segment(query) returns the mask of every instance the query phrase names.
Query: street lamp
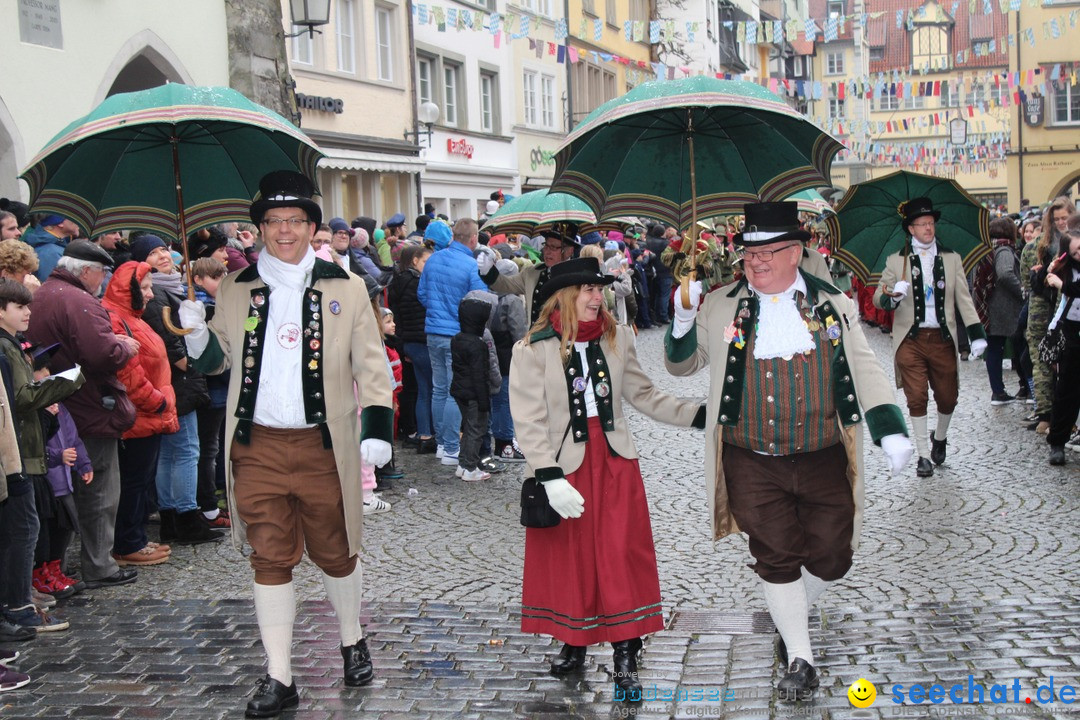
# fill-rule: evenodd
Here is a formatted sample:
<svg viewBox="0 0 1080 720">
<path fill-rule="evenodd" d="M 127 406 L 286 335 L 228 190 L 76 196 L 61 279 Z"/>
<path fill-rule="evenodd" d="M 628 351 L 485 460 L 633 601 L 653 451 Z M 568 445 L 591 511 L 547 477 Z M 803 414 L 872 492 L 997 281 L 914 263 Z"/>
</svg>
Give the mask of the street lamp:
<svg viewBox="0 0 1080 720">
<path fill-rule="evenodd" d="M 427 146 L 431 147 L 432 140 L 433 126 L 438 120 L 440 116 L 440 109 L 434 102 L 428 101 L 421 104 L 418 108 L 417 115 L 419 122 L 425 126 L 425 130 L 418 129 L 411 132 L 406 129 L 403 133 L 404 137 L 407 141 L 411 137 L 415 137 L 418 145 L 421 135 L 426 133 L 428 141 Z"/>
<path fill-rule="evenodd" d="M 315 32 L 321 32 L 314 29 L 318 25 L 329 24 L 330 0 L 290 0 L 290 8 L 293 26 L 306 26 L 309 36 L 313 38 Z M 286 35 L 286 37 L 295 37 L 303 34 L 303 29 L 300 32 Z"/>
</svg>

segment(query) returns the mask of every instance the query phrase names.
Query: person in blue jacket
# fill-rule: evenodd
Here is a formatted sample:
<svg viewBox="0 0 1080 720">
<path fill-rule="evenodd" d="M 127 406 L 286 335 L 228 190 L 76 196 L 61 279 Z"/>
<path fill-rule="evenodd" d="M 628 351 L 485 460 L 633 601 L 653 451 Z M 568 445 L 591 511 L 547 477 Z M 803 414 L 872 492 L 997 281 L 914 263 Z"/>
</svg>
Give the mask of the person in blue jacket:
<svg viewBox="0 0 1080 720">
<path fill-rule="evenodd" d="M 456 402 L 449 394 L 452 375 L 450 343 L 452 339 L 460 330 L 457 307 L 470 290 L 486 290 L 486 286 L 478 274 L 473 252 L 478 243 L 479 231 L 475 220 L 464 218 L 454 224 L 451 243 L 444 249 L 436 251 L 428 260 L 421 275 L 417 295 L 426 310 L 425 328 L 433 378 L 432 416 L 436 426 L 437 454 L 443 465 L 457 467 L 459 458 L 461 414 Z"/>
</svg>

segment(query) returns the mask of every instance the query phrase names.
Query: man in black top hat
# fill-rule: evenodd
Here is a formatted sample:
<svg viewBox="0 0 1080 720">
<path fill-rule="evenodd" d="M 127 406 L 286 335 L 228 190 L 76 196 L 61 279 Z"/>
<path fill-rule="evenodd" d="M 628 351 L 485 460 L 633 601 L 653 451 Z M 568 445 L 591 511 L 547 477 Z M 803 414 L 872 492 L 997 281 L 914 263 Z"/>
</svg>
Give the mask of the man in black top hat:
<svg viewBox="0 0 1080 720">
<path fill-rule="evenodd" d="M 544 264 L 526 267 L 519 274 L 512 276 L 503 275 L 495 268 L 493 256 L 487 253 L 482 253 L 476 257 L 480 276 L 492 291 L 501 294 L 512 294 L 523 295 L 526 312 L 530 325 L 536 321 L 543 303 L 538 297 L 541 289 L 548 280 L 550 269 L 560 263 L 573 258 L 580 245 L 576 238 L 576 229 L 569 224 L 543 231 L 544 243 L 541 249 Z"/>
<path fill-rule="evenodd" d="M 946 435 L 959 396 L 957 314 L 962 320 L 971 342 L 971 357 L 979 357 L 987 347 L 986 336 L 969 291 L 962 257 L 937 240 L 936 227 L 941 215 L 929 198 L 921 197 L 910 200 L 901 206 L 902 224 L 910 239 L 900 251 L 888 257 L 873 299 L 876 306 L 895 311 L 892 335 L 896 386 L 904 389 L 918 453 L 917 476 L 933 476 L 933 465 L 941 465 L 946 459 Z M 938 414 L 936 428 L 927 439 L 929 387 L 933 392 Z"/>
<path fill-rule="evenodd" d="M 381 336 L 363 282 L 334 263 L 317 259 L 310 243 L 323 217 L 310 180 L 297 172 L 281 171 L 265 175 L 250 210 L 251 220 L 260 227 L 265 247 L 256 264 L 226 276 L 218 291 L 214 316 L 208 324 L 202 302 L 183 300 L 179 314 L 183 325 L 193 331 L 184 337 L 196 369 L 214 375 L 231 368 L 226 426 L 227 487 L 234 545 L 251 544 L 256 616 L 269 667 L 247 707 L 247 717 L 271 717 L 300 703 L 291 667 L 292 631 L 296 605 L 293 572 L 305 551 L 322 572 L 323 583 L 338 620 L 346 686 L 369 684 L 375 674 L 359 620 L 362 592 L 359 559 L 363 513 L 360 461 L 380 467 L 391 459 L 392 395 Z"/>
<path fill-rule="evenodd" d="M 706 420 L 706 480 L 715 540 L 738 531 L 746 532 L 768 608 L 781 636 L 780 658 L 787 671 L 777 686 L 782 699 L 808 699 L 819 685 L 808 632 L 808 611 L 822 591 L 848 572 L 859 533 L 863 495 L 862 462 L 863 420 L 873 441 L 881 446 L 897 474 L 912 454 L 904 422 L 885 377 L 862 333 L 852 301 L 829 283 L 799 268 L 806 232 L 799 228 L 796 202 L 747 204 L 745 229 L 734 240 L 745 247 L 743 280 L 709 293 L 699 309 L 701 281 L 690 283 L 691 306 L 687 309 L 676 296 L 675 316 L 666 339 L 666 365 L 674 375 L 690 375 L 709 364 L 710 388 Z"/>
</svg>

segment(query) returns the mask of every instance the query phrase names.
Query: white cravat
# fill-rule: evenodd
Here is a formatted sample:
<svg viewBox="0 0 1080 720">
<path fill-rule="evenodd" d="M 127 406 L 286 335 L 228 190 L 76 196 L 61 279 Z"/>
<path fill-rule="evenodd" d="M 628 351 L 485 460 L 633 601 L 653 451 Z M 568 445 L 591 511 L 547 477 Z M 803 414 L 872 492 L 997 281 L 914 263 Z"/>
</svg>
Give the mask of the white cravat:
<svg viewBox="0 0 1080 720">
<path fill-rule="evenodd" d="M 924 244 L 912 237 L 911 239 L 913 252 L 918 254 L 921 270 L 921 287 L 919 291 L 923 293 L 924 301 L 924 319 L 919 326 L 925 328 L 940 328 L 937 316 L 934 294 L 937 290 L 934 285 L 934 279 L 933 270 L 938 251 L 935 238 L 928 244 Z"/>
<path fill-rule="evenodd" d="M 758 324 L 754 340 L 754 357 L 759 360 L 780 357 L 788 358 L 814 348 L 813 338 L 795 300 L 795 292 L 800 292 L 805 296 L 808 290 L 801 275 L 797 275 L 795 282 L 781 293 L 767 294 L 754 289 L 759 298 Z"/>
</svg>

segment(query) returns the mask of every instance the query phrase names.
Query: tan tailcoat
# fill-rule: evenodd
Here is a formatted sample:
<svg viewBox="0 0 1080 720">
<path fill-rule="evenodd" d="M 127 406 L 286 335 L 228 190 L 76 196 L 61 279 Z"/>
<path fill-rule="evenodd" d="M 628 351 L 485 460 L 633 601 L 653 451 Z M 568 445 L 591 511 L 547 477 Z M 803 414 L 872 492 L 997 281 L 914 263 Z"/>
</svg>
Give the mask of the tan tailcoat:
<svg viewBox="0 0 1080 720">
<path fill-rule="evenodd" d="M 525 476 L 533 476 L 537 469 L 561 468 L 563 475 L 568 475 L 579 468 L 584 459 L 585 443 L 577 443 L 566 431 L 571 419 L 567 383 L 558 336 L 531 342 L 520 341 L 514 346 L 510 374 L 510 404 L 518 443 L 526 459 Z M 624 414 L 624 401 L 655 420 L 678 426 L 690 427 L 700 408 L 700 403 L 681 399 L 658 390 L 639 365 L 636 355 L 633 329 L 619 324 L 616 333 L 616 346 L 613 350 L 606 340 L 600 339 L 612 383 L 614 430 L 605 433 L 611 449 L 623 458 L 636 459 L 638 454 Z"/>
<path fill-rule="evenodd" d="M 714 540 L 740 531 L 728 505 L 727 481 L 721 460 L 723 451 L 723 427 L 718 422 L 720 403 L 725 387 L 729 345 L 724 339 L 724 329 L 734 321 L 740 300 L 751 296 L 752 292 L 744 283 L 732 290 L 727 287 L 708 293 L 696 320 L 697 349 L 686 360 L 675 362 L 665 355 L 666 367 L 673 375 L 688 376 L 709 365 L 709 394 L 706 411 L 706 441 L 705 464 L 707 494 Z M 865 417 L 867 411 L 880 406 L 895 406 L 893 393 L 884 373 L 866 340 L 859 323 L 857 311 L 851 300 L 841 293 L 820 292 L 814 305 L 815 309 L 827 301 L 842 315 L 840 346 L 846 354 L 859 404 Z M 853 546 L 857 544 L 861 527 L 864 499 L 862 433 L 863 421 L 845 427 L 837 416 L 848 458 L 848 476 L 855 505 Z M 888 428 L 893 432 L 903 432 L 900 426 Z M 894 415 L 900 418 L 898 408 Z M 804 271 L 809 286 L 811 282 Z"/>
<path fill-rule="evenodd" d="M 361 484 L 359 447 L 361 434 L 354 383 L 358 389 L 359 403 L 366 410 L 384 408 L 392 415 L 392 391 L 384 347 L 365 284 L 359 277 L 350 274 L 346 277 L 321 278 L 314 281 L 314 288 L 322 292 L 323 338 L 321 347 L 323 360 L 322 371 L 327 421 L 343 496 L 350 555 L 358 554 L 361 546 L 363 519 L 363 493 Z M 235 413 L 240 395 L 245 329 L 252 289 L 267 286 L 256 274 L 252 281 L 250 270 L 228 275 L 219 288 L 214 316 L 209 326 L 224 355 L 221 366 L 207 372 L 211 374 L 234 368 L 230 376 L 225 427 L 227 487 L 234 545 L 241 549 L 246 539 L 246 528 L 236 509 L 230 456 L 237 420 Z M 364 436 L 392 441 L 391 437 L 365 427 Z"/>
</svg>

